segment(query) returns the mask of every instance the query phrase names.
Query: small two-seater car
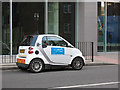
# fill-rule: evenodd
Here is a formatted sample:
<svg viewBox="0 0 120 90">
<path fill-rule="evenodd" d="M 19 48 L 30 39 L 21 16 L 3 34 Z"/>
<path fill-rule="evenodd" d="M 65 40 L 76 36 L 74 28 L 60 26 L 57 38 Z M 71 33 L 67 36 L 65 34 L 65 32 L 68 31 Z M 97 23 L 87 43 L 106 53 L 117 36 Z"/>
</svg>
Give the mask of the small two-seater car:
<svg viewBox="0 0 120 90">
<path fill-rule="evenodd" d="M 16 65 L 21 69 L 28 69 L 32 72 L 39 72 L 46 68 L 53 66 L 71 66 L 74 70 L 78 70 L 82 69 L 85 64 L 85 59 L 82 54 L 80 50 L 76 48 L 67 41 L 61 37 L 57 35 L 54 35 L 45 34 L 41 35 L 26 35 L 24 39 L 19 47 L 18 54 L 16 58 Z"/>
</svg>

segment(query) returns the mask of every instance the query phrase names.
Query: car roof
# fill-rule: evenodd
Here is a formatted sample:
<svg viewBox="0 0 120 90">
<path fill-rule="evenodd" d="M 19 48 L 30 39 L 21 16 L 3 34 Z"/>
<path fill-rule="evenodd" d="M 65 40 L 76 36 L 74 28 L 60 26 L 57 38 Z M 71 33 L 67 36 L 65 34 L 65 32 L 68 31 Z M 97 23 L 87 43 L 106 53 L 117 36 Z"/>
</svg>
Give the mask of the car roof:
<svg viewBox="0 0 120 90">
<path fill-rule="evenodd" d="M 59 35 L 51 34 L 41 34 L 39 35 L 37 36 L 57 36 Z"/>
<path fill-rule="evenodd" d="M 57 36 L 59 35 L 51 34 L 41 34 L 37 35 L 24 35 L 28 37 L 29 36 L 38 36 L 42 37 L 47 36 Z"/>
<path fill-rule="evenodd" d="M 28 36 L 43 36 L 41 37 L 46 36 L 57 36 L 59 35 L 51 34 L 40 34 L 38 35 L 25 35 Z"/>
</svg>

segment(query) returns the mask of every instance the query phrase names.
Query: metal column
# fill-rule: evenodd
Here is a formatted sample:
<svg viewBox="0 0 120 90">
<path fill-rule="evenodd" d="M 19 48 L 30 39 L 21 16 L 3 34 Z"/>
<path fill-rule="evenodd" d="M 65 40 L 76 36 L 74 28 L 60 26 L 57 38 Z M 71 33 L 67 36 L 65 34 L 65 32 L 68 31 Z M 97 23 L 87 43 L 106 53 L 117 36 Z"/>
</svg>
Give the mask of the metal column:
<svg viewBox="0 0 120 90">
<path fill-rule="evenodd" d="M 46 21 L 45 26 L 45 34 L 49 33 L 48 32 L 48 0 L 46 0 L 46 1 L 45 5 L 46 3 L 45 11 L 45 17 L 46 15 L 45 19 L 45 23 Z"/>
<path fill-rule="evenodd" d="M 106 40 L 107 36 L 107 0 L 105 3 L 105 53 L 107 50 L 107 46 L 106 48 L 107 44 L 107 38 Z"/>
<path fill-rule="evenodd" d="M 12 0 L 10 0 L 10 56 L 12 56 Z"/>
</svg>

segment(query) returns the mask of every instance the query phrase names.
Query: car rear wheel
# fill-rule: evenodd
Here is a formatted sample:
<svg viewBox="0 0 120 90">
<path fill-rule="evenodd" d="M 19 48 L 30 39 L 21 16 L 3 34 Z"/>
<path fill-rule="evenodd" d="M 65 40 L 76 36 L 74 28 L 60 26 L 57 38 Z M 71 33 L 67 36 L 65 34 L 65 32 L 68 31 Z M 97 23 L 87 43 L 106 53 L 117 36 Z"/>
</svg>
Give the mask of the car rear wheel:
<svg viewBox="0 0 120 90">
<path fill-rule="evenodd" d="M 33 72 L 37 73 L 43 70 L 44 66 L 44 64 L 42 60 L 34 59 L 36 60 L 33 60 L 30 64 L 30 71 Z"/>
<path fill-rule="evenodd" d="M 81 70 L 83 68 L 84 64 L 83 60 L 81 59 L 83 58 L 75 58 L 72 63 L 72 65 L 71 65 L 74 70 Z"/>
</svg>

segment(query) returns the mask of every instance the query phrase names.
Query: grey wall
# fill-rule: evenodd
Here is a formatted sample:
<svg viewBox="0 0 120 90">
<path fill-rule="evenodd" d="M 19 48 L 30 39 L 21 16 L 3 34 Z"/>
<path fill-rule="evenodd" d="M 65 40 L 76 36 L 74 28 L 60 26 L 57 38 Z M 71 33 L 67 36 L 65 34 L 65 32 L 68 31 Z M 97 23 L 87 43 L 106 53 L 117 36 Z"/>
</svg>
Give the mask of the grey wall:
<svg viewBox="0 0 120 90">
<path fill-rule="evenodd" d="M 0 0 L 0 42 L 2 41 L 2 2 Z M 0 70 L 0 89 L 2 89 L 2 72 Z M 0 43 L 0 52 L 0 56 L 2 53 L 2 43 Z M 1 56 L 0 57 L 0 65 L 2 63 Z"/>
<path fill-rule="evenodd" d="M 0 42 L 2 41 L 2 2 L 0 0 Z M 2 53 L 2 43 L 0 43 L 0 52 L 0 56 Z"/>
<path fill-rule="evenodd" d="M 45 2 L 47 0 L 12 0 L 12 2 Z M 10 2 L 10 0 L 0 0 L 2 2 Z"/>
<path fill-rule="evenodd" d="M 94 53 L 96 56 L 97 52 L 97 2 L 78 2 L 77 5 L 77 33 L 78 31 L 77 36 L 77 42 L 94 42 Z"/>
</svg>

